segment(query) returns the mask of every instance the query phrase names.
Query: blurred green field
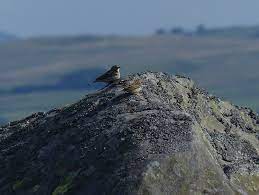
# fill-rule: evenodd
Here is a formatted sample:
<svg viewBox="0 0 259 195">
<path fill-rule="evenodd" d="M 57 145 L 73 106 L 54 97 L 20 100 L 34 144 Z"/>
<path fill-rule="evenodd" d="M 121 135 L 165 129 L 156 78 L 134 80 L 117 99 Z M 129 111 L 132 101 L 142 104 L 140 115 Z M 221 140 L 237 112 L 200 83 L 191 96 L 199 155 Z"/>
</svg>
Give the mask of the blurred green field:
<svg viewBox="0 0 259 195">
<path fill-rule="evenodd" d="M 58 37 L 47 37 L 16 41 L 5 44 L 0 44 L 0 122 L 18 119 L 36 111 L 45 111 L 53 107 L 57 107 L 77 100 L 89 91 L 101 87 L 92 83 L 93 78 L 106 69 L 109 65 L 120 64 L 123 77 L 128 74 L 147 70 L 168 72 L 174 74 L 179 74 L 191 77 L 200 86 L 206 89 L 213 94 L 240 105 L 247 106 L 259 111 L 259 104 L 258 100 L 259 94 L 259 39 L 242 36 L 220 36 L 216 35 L 196 36 L 174 35 L 158 35 L 138 37 L 128 37 L 108 36 L 104 37 L 92 36 Z"/>
<path fill-rule="evenodd" d="M 29 113 L 32 113 L 38 110 L 39 111 L 43 111 L 51 109 L 55 107 L 60 107 L 73 102 L 69 102 L 72 100 L 78 100 L 82 98 L 82 94 L 86 94 L 90 92 L 86 90 L 75 90 L 73 91 L 48 92 L 33 93 L 18 95 L 13 95 L 0 97 L 1 104 L 0 106 L 0 110 L 6 111 L 8 112 L 4 112 L 3 111 L 2 118 L 9 119 L 9 118 L 13 119 L 17 119 L 21 117 L 21 116 L 25 116 Z"/>
</svg>

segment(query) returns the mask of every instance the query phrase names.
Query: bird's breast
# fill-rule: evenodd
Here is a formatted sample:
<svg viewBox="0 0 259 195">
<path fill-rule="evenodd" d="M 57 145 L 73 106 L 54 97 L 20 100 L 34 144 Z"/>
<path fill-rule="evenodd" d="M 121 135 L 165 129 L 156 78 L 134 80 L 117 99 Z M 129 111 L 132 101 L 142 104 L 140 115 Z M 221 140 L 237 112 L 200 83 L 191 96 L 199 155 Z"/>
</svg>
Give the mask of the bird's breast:
<svg viewBox="0 0 259 195">
<path fill-rule="evenodd" d="M 118 71 L 116 71 L 114 75 L 115 80 L 116 79 L 120 79 L 120 72 Z"/>
</svg>

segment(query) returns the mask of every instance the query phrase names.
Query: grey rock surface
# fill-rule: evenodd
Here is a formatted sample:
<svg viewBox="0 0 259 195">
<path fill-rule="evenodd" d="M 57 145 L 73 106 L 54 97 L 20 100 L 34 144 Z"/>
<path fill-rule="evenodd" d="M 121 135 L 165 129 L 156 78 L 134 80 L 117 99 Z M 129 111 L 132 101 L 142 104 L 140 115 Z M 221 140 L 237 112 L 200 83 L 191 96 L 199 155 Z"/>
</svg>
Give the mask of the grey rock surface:
<svg viewBox="0 0 259 195">
<path fill-rule="evenodd" d="M 137 95 L 126 94 L 120 86 L 115 86 L 109 90 L 88 95 L 78 102 L 60 109 L 55 109 L 45 113 L 36 113 L 22 120 L 9 123 L 8 125 L 0 127 L 0 194 L 41 194 L 45 195 L 72 194 L 80 195 L 95 194 L 119 194 L 161 195 L 178 194 L 259 194 L 259 117 L 252 110 L 235 106 L 208 94 L 196 86 L 193 81 L 185 77 L 173 76 L 162 73 L 154 73 L 148 72 L 128 77 L 130 80 L 137 79 L 142 79 L 142 91 Z"/>
</svg>

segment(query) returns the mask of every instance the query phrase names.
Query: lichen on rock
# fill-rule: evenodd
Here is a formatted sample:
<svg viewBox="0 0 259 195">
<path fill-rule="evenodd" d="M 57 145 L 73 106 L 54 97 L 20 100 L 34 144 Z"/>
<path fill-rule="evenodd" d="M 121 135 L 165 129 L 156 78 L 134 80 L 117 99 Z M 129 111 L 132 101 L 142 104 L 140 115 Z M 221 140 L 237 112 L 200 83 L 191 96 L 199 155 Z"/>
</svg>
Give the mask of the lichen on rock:
<svg viewBox="0 0 259 195">
<path fill-rule="evenodd" d="M 114 86 L 106 91 L 89 94 L 79 101 L 63 108 L 55 109 L 45 113 L 37 113 L 18 121 L 12 122 L 5 126 L 0 127 L 0 194 L 119 194 L 161 195 L 166 194 L 258 194 L 259 152 L 259 117 L 251 109 L 239 107 L 208 94 L 205 90 L 198 88 L 192 80 L 188 78 L 160 73 L 148 72 L 129 76 L 129 80 L 141 80 L 141 92 L 134 94 L 127 93 L 119 86 Z"/>
</svg>

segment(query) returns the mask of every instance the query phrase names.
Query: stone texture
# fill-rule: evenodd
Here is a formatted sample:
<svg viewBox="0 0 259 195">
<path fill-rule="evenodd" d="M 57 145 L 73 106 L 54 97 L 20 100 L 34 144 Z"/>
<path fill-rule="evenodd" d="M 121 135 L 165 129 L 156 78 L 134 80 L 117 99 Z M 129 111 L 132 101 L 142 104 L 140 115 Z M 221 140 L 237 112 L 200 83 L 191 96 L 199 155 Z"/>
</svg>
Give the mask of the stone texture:
<svg viewBox="0 0 259 195">
<path fill-rule="evenodd" d="M 63 108 L 55 109 L 45 113 L 36 113 L 22 120 L 9 123 L 7 126 L 0 127 L 0 194 L 54 194 L 83 194 L 119 194 L 164 195 L 173 194 L 259 194 L 259 136 L 258 116 L 251 109 L 238 107 L 210 95 L 196 86 L 192 80 L 179 76 L 173 76 L 162 73 L 154 73 L 148 72 L 128 77 L 131 79 L 139 79 L 143 81 L 141 94 L 137 95 L 126 94 L 118 85 L 104 92 L 98 92 L 88 95 L 78 102 Z"/>
</svg>

